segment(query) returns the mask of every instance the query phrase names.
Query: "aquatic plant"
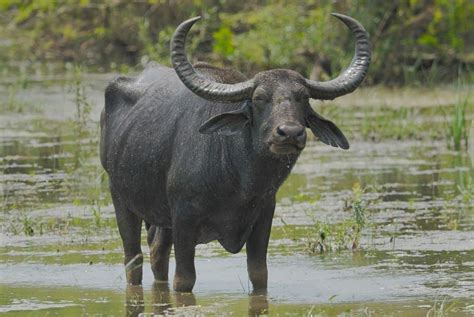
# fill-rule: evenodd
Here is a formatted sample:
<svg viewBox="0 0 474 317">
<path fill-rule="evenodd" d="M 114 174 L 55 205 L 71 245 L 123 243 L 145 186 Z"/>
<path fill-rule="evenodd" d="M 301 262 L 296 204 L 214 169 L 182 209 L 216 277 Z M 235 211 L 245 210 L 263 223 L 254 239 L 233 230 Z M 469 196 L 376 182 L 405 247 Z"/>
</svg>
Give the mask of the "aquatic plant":
<svg viewBox="0 0 474 317">
<path fill-rule="evenodd" d="M 355 220 L 357 225 L 361 228 L 363 228 L 365 224 L 365 212 L 366 210 L 362 199 L 362 195 L 364 191 L 361 186 L 359 182 L 357 182 L 353 184 L 352 191 L 352 204 L 353 216 Z"/>
<path fill-rule="evenodd" d="M 427 317 L 444 317 L 449 315 L 449 314 L 453 309 L 456 304 L 456 301 L 452 301 L 449 305 L 447 301 L 448 300 L 444 299 L 441 301 L 436 300 L 431 308 L 427 311 L 426 316 Z"/>
<path fill-rule="evenodd" d="M 94 219 L 94 224 L 95 222 L 96 227 L 101 227 L 101 207 L 100 203 L 96 202 L 95 206 L 92 206 L 91 208 Z"/>
<path fill-rule="evenodd" d="M 353 242 L 352 249 L 356 249 L 358 247 L 360 238 L 360 234 L 366 223 L 366 218 L 365 214 L 366 212 L 366 208 L 364 203 L 362 199 L 363 190 L 359 182 L 353 183 L 352 192 L 352 209 L 353 213 L 352 217 L 355 222 L 354 229 L 355 233 Z"/>
<path fill-rule="evenodd" d="M 307 235 L 305 250 L 310 253 L 323 253 L 329 251 L 338 251 L 351 248 L 352 249 L 358 248 L 361 231 L 365 224 L 365 208 L 362 199 L 362 195 L 363 191 L 358 182 L 353 187 L 351 202 L 348 207 L 351 209 L 353 213 L 351 217 L 339 223 L 331 224 L 316 220 Z"/>
<path fill-rule="evenodd" d="M 35 113 L 39 112 L 39 108 L 35 107 L 32 105 L 23 101 L 18 98 L 18 93 L 21 88 L 19 84 L 16 83 L 8 86 L 8 96 L 5 100 L 0 102 L 0 113 L 16 113 L 35 112 Z"/>
<path fill-rule="evenodd" d="M 451 121 L 449 126 L 448 135 L 449 144 L 447 145 L 452 145 L 455 150 L 458 151 L 462 149 L 462 145 L 464 140 L 464 148 L 468 150 L 469 138 L 469 131 L 471 123 L 471 119 L 465 115 L 466 114 L 469 104 L 467 95 L 463 100 L 460 96 L 457 101 L 454 105 L 451 116 Z"/>
<path fill-rule="evenodd" d="M 72 85 L 72 89 L 74 93 L 74 101 L 76 108 L 76 112 L 73 124 L 74 124 L 74 135 L 76 142 L 74 157 L 75 157 L 75 168 L 78 168 L 81 163 L 81 160 L 88 158 L 92 154 L 90 150 L 86 151 L 86 149 L 83 145 L 82 141 L 89 136 L 88 124 L 91 122 L 90 115 L 92 109 L 92 105 L 87 96 L 85 86 L 82 77 L 82 67 L 76 66 L 74 74 L 74 79 Z"/>
<path fill-rule="evenodd" d="M 8 217 L 8 221 L 5 223 L 9 225 L 1 228 L 5 230 L 5 232 L 16 235 L 23 233 L 27 236 L 34 236 L 35 232 L 35 228 L 39 227 L 39 232 L 41 235 L 43 231 L 42 224 L 38 227 L 39 224 L 34 222 L 28 215 L 26 212 L 24 212 L 13 217 Z"/>
<path fill-rule="evenodd" d="M 108 192 L 104 190 L 108 181 L 107 176 L 102 169 L 95 162 L 91 163 L 92 159 L 96 158 L 98 150 L 99 128 L 98 124 L 91 119 L 92 104 L 87 94 L 87 89 L 83 77 L 83 70 L 80 66 L 76 66 L 74 70 L 74 76 L 70 88 L 73 94 L 73 99 L 76 109 L 75 115 L 71 122 L 75 145 L 72 150 L 73 154 L 73 164 L 66 170 L 71 177 L 70 191 L 76 205 L 85 205 L 87 209 L 91 212 L 96 227 L 102 227 L 101 207 L 111 202 Z M 88 183 L 91 185 L 84 189 L 83 183 Z"/>
<path fill-rule="evenodd" d="M 335 224 L 331 224 L 319 221 L 316 221 L 312 226 L 307 235 L 305 246 L 305 251 L 311 254 L 345 250 L 352 248 L 353 249 L 359 238 L 359 233 L 355 227 L 355 223 L 351 218 L 340 223 Z"/>
<path fill-rule="evenodd" d="M 377 141 L 388 139 L 400 140 L 415 139 L 436 139 L 443 135 L 442 130 L 442 126 L 433 125 L 433 122 L 419 122 L 415 119 L 421 116 L 421 109 L 403 107 L 395 109 L 388 107 L 376 107 L 360 109 L 364 112 L 360 127 L 360 133 L 363 139 Z"/>
<path fill-rule="evenodd" d="M 461 195 L 462 199 L 465 203 L 467 203 L 473 200 L 474 200 L 474 182 L 472 176 L 472 169 L 467 172 L 460 172 L 458 173 L 458 177 L 456 182 L 456 186 L 458 190 Z"/>
<path fill-rule="evenodd" d="M 366 106 L 354 106 L 349 117 L 347 111 L 342 107 L 326 107 L 322 105 L 317 106 L 318 111 L 324 116 L 341 125 L 341 129 L 348 134 L 350 140 L 359 139 L 379 142 L 385 140 L 444 140 L 446 137 L 446 124 L 435 119 L 438 116 L 443 116 L 442 107 L 421 107 L 410 105 L 374 104 Z M 412 93 L 401 89 L 400 94 L 406 94 L 411 97 Z M 385 95 L 377 97 L 383 102 Z M 425 118 L 434 118 L 434 120 L 425 120 Z"/>
<path fill-rule="evenodd" d="M 360 241 L 362 230 L 372 225 L 367 218 L 368 209 L 367 208 L 373 201 L 364 199 L 363 195 L 365 190 L 359 182 L 354 182 L 352 189 L 351 196 L 346 200 L 344 209 L 351 212 L 351 216 L 340 223 L 331 224 L 316 220 L 308 232 L 304 248 L 307 252 L 312 254 L 317 253 L 323 253 L 329 251 L 337 251 L 349 249 L 355 250 L 360 247 Z"/>
</svg>

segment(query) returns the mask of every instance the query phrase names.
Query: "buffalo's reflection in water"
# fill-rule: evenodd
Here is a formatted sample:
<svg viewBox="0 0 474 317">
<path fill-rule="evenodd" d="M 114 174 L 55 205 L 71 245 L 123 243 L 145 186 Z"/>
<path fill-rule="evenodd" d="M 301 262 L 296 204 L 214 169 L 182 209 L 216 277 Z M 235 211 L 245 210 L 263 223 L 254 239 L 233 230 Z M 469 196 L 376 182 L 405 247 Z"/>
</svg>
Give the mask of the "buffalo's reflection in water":
<svg viewBox="0 0 474 317">
<path fill-rule="evenodd" d="M 189 307 L 189 312 L 199 313 L 202 310 L 197 306 L 195 296 L 191 293 L 182 293 L 170 291 L 169 284 L 155 282 L 152 287 L 151 303 L 146 306 L 151 306 L 151 310 L 145 314 L 145 304 L 143 287 L 140 285 L 128 285 L 126 289 L 126 316 L 134 317 L 143 316 L 166 315 L 178 313 L 179 308 Z M 268 314 L 268 299 L 266 293 L 253 293 L 249 295 L 249 303 L 248 312 L 249 316 L 258 316 L 262 314 Z M 194 307 L 197 309 L 192 309 Z"/>
</svg>

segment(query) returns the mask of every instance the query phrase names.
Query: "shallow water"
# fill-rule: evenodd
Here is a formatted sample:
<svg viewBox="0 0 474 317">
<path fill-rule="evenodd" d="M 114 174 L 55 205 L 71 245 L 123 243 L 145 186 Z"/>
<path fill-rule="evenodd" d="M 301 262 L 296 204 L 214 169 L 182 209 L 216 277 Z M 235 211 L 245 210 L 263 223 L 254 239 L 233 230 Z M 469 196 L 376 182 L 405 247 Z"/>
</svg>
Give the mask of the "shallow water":
<svg viewBox="0 0 474 317">
<path fill-rule="evenodd" d="M 279 195 L 269 249 L 269 287 L 267 295 L 250 295 L 250 283 L 246 275 L 245 251 L 233 256 L 227 253 L 216 243 L 198 246 L 196 265 L 198 277 L 193 296 L 170 292 L 166 284 L 154 285 L 150 267 L 145 263 L 143 287 L 127 287 L 124 279 L 121 244 L 106 186 L 107 181 L 97 157 L 97 121 L 103 102 L 102 92 L 108 76 L 87 76 L 87 99 L 93 105 L 90 115 L 93 120 L 80 128 L 75 123 L 74 85 L 38 82 L 19 92 L 16 98 L 26 105 L 21 113 L 4 112 L 0 114 L 0 185 L 2 197 L 0 265 L 0 313 L 17 316 L 58 315 L 127 315 L 173 313 L 181 315 L 212 314 L 240 315 L 267 312 L 273 315 L 383 315 L 419 316 L 435 310 L 454 316 L 474 315 L 474 246 L 473 169 L 469 153 L 448 150 L 445 140 L 413 137 L 372 139 L 364 136 L 364 119 L 388 109 L 371 105 L 369 111 L 363 109 L 362 100 L 372 93 L 367 89 L 349 98 L 343 112 L 325 112 L 330 119 L 336 117 L 351 141 L 351 150 L 342 152 L 311 140 Z M 366 225 L 355 250 L 350 250 L 354 238 L 339 225 L 353 217 L 350 206 L 354 195 L 353 184 L 360 184 L 364 190 L 362 200 L 366 210 Z M 443 99 L 431 107 L 424 97 L 421 111 L 414 113 L 413 121 L 431 126 L 433 131 L 444 125 L 450 91 L 446 90 L 431 97 Z M 322 225 L 330 226 L 335 244 L 337 231 L 345 237 L 334 250 L 321 253 L 314 247 Z M 385 92 L 374 90 L 378 100 L 387 100 L 396 108 L 398 95 L 404 96 L 400 103 L 408 101 L 407 93 Z M 432 135 L 430 131 L 420 129 L 419 135 Z M 398 104 L 399 108 L 417 106 Z M 175 265 L 172 259 L 170 277 Z M 330 236 L 327 243 L 328 251 L 331 243 Z"/>
</svg>

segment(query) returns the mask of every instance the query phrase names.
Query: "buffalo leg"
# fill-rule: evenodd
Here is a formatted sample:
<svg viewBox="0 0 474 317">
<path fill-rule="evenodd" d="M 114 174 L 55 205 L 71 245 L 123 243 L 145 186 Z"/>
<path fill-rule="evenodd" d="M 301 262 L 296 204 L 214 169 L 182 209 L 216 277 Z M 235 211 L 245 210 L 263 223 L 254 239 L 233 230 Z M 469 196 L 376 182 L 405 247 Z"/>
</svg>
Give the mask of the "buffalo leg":
<svg viewBox="0 0 474 317">
<path fill-rule="evenodd" d="M 251 233 L 246 243 L 247 261 L 247 268 L 249 276 L 253 286 L 254 292 L 256 291 L 267 290 L 267 285 L 268 275 L 266 259 L 267 259 L 267 251 L 271 228 L 274 209 L 274 202 L 270 207 L 264 210 L 255 224 Z"/>
<path fill-rule="evenodd" d="M 121 203 L 120 198 L 114 195 L 112 191 L 112 197 L 116 215 L 118 229 L 122 239 L 125 257 L 124 260 L 127 282 L 133 285 L 139 285 L 142 281 L 142 273 L 143 255 L 141 249 L 141 232 L 142 220 L 136 215 L 131 212 Z"/>
<path fill-rule="evenodd" d="M 176 264 L 176 268 L 173 287 L 175 291 L 182 292 L 191 292 L 196 280 L 196 275 L 194 262 L 195 250 L 197 239 L 197 227 L 196 222 L 188 220 L 180 219 L 178 216 L 173 222 L 173 227 L 172 232 Z"/>
<path fill-rule="evenodd" d="M 172 230 L 169 228 L 164 228 L 152 225 L 148 227 L 147 238 L 150 250 L 150 257 L 151 267 L 156 281 L 168 281 L 169 258 L 172 246 Z"/>
</svg>

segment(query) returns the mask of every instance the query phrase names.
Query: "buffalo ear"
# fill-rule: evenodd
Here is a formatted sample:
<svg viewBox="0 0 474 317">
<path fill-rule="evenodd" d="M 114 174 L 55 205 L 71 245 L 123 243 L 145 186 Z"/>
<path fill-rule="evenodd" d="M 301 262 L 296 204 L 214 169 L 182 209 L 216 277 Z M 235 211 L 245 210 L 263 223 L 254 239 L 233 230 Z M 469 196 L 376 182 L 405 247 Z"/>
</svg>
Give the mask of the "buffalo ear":
<svg viewBox="0 0 474 317">
<path fill-rule="evenodd" d="M 349 149 L 349 143 L 344 135 L 338 127 L 332 122 L 326 119 L 312 110 L 311 108 L 309 112 L 306 116 L 305 119 L 307 127 L 309 127 L 315 136 L 322 142 L 326 144 L 330 145 L 334 147 L 339 147 L 346 150 Z"/>
<path fill-rule="evenodd" d="M 230 136 L 235 134 L 242 130 L 243 128 L 251 123 L 251 111 L 250 106 L 247 101 L 239 110 L 232 111 L 220 114 L 213 117 L 208 120 L 199 127 L 199 132 L 205 134 L 217 133 L 220 135 Z"/>
</svg>

